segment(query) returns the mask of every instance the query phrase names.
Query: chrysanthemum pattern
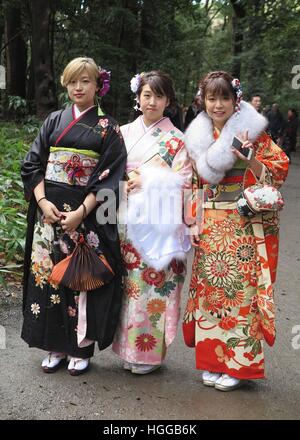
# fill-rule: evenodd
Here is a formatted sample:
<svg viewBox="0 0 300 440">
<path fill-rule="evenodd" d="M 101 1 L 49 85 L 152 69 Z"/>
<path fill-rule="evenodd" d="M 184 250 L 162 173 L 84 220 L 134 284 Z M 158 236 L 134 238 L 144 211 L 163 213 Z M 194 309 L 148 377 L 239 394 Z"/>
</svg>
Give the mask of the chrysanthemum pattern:
<svg viewBox="0 0 300 440">
<path fill-rule="evenodd" d="M 207 209 L 205 213 L 203 233 L 200 237 L 199 247 L 195 251 L 189 295 L 185 311 L 183 328 L 185 341 L 193 341 L 192 345 L 196 347 L 196 361 L 198 369 L 218 371 L 243 379 L 264 377 L 264 366 L 263 339 L 271 341 L 275 334 L 273 293 L 271 285 L 265 285 L 264 280 L 268 278 L 268 271 L 274 281 L 276 273 L 278 246 L 278 218 L 275 212 L 264 215 L 263 220 L 256 218 L 257 227 L 248 219 L 239 215 L 236 209 Z M 256 158 L 262 161 L 271 172 L 274 186 L 280 185 L 287 175 L 287 163 L 281 150 L 270 139 L 267 135 L 263 134 L 255 145 Z M 225 198 L 229 194 L 223 194 L 222 182 L 218 185 L 205 184 L 217 200 L 222 194 Z M 260 242 L 266 242 L 265 250 L 268 254 L 261 254 Z M 250 186 L 253 182 L 250 173 L 244 177 Z M 226 189 L 230 192 L 230 184 L 226 180 Z"/>
<path fill-rule="evenodd" d="M 228 249 L 236 259 L 238 263 L 238 267 L 240 271 L 247 272 L 254 272 L 256 265 L 256 248 L 255 239 L 253 236 L 238 238 L 232 241 L 228 248 Z"/>
<path fill-rule="evenodd" d="M 206 255 L 202 262 L 200 264 L 200 268 L 202 268 L 206 275 L 208 281 L 213 287 L 229 288 L 237 281 L 241 278 L 241 277 L 237 268 L 235 260 L 231 254 L 220 252 L 213 252 L 209 255 Z"/>
<path fill-rule="evenodd" d="M 172 261 L 166 270 L 156 270 L 145 263 L 131 242 L 127 240 L 125 234 L 121 232 L 120 236 L 123 261 L 128 274 L 124 281 L 124 301 L 120 321 L 120 325 L 116 333 L 113 349 L 116 353 L 129 362 L 157 364 L 161 363 L 165 355 L 166 346 L 170 344 L 176 335 L 179 316 L 179 310 L 180 292 L 182 288 L 186 271 L 186 265 L 181 261 Z M 175 154 L 183 145 L 182 139 L 177 138 L 175 134 L 168 143 L 162 142 L 160 146 L 160 153 L 166 162 L 171 164 Z"/>
<path fill-rule="evenodd" d="M 131 270 L 139 267 L 141 263 L 141 259 L 139 254 L 131 244 L 127 242 L 122 242 L 121 245 L 121 249 L 123 260 L 124 263 L 127 269 Z"/>
<path fill-rule="evenodd" d="M 184 319 L 183 317 L 185 323 L 188 323 L 195 319 L 195 311 L 197 310 L 198 306 L 198 300 L 197 296 L 196 291 L 190 291 L 190 293 L 185 310 L 184 317 Z"/>
<path fill-rule="evenodd" d="M 212 241 L 216 244 L 216 248 L 219 250 L 224 250 L 229 244 L 232 240 L 235 235 L 236 226 L 234 222 L 230 219 L 225 219 L 225 220 L 214 223 L 211 228 L 211 232 L 210 236 Z"/>
<path fill-rule="evenodd" d="M 136 299 L 137 299 L 140 293 L 140 287 L 138 283 L 134 280 L 126 280 L 125 287 L 126 285 L 126 293 L 128 296 L 129 297 Z"/>
</svg>

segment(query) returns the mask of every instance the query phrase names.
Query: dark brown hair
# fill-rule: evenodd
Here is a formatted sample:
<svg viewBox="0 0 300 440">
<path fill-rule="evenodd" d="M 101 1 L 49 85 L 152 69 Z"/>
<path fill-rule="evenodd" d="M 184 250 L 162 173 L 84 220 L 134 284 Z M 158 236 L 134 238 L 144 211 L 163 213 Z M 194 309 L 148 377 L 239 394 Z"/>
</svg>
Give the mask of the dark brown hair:
<svg viewBox="0 0 300 440">
<path fill-rule="evenodd" d="M 209 93 L 215 96 L 222 96 L 230 98 L 233 100 L 234 104 L 236 103 L 237 97 L 236 93 L 231 83 L 233 79 L 231 75 L 224 71 L 215 71 L 209 73 L 202 78 L 199 83 L 199 87 L 201 99 L 201 105 L 205 110 L 205 98 Z"/>
<path fill-rule="evenodd" d="M 157 95 L 166 96 L 169 101 L 168 109 L 169 107 L 172 111 L 176 107 L 175 98 L 175 94 L 172 80 L 169 75 L 161 71 L 151 71 L 143 74 L 137 92 L 137 96 L 140 97 L 143 87 L 148 84 L 152 91 Z"/>
</svg>

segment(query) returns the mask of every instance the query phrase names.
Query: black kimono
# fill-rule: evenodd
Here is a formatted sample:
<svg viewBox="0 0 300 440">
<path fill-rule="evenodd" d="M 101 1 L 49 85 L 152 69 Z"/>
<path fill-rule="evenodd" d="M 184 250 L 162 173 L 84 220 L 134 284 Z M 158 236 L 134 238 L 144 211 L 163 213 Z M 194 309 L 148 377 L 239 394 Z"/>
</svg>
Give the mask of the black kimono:
<svg viewBox="0 0 300 440">
<path fill-rule="evenodd" d="M 124 271 L 122 264 L 116 220 L 114 224 L 99 225 L 96 217 L 98 206 L 90 213 L 75 233 L 65 233 L 59 224 L 50 225 L 43 222 L 42 213 L 38 207 L 33 192 L 38 183 L 45 179 L 45 195 L 61 211 L 72 211 L 78 208 L 88 194 L 92 192 L 97 194 L 99 190 L 111 190 L 116 198 L 116 209 L 119 202 L 119 184 L 124 175 L 126 163 L 126 149 L 117 123 L 108 115 L 99 117 L 95 106 L 75 119 L 73 107 L 51 113 L 44 123 L 39 134 L 33 143 L 22 165 L 21 174 L 23 180 L 26 200 L 30 201 L 28 212 L 28 225 L 24 265 L 24 279 L 23 302 L 24 320 L 21 337 L 31 346 L 46 350 L 66 353 L 74 357 L 87 358 L 93 356 L 94 346 L 93 341 L 97 341 L 100 351 L 111 344 L 118 320 L 122 297 L 122 278 Z M 85 293 L 75 291 L 50 283 L 49 278 L 54 264 L 68 255 L 73 251 L 81 230 L 89 244 L 98 254 L 103 253 L 115 273 L 113 280 L 100 288 Z M 85 338 L 79 348 L 77 329 L 79 319 L 85 321 Z M 83 294 L 85 294 L 84 310 L 79 308 Z"/>
</svg>

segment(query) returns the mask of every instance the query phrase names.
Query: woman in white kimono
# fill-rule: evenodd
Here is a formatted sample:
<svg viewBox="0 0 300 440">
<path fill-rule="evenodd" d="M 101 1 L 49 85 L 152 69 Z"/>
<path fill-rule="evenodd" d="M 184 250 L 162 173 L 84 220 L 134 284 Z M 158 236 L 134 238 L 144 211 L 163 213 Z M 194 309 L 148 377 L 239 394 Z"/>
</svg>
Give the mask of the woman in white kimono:
<svg viewBox="0 0 300 440">
<path fill-rule="evenodd" d="M 124 361 L 124 368 L 136 374 L 145 374 L 159 368 L 166 354 L 166 350 L 173 340 L 176 334 L 179 315 L 180 296 L 186 271 L 185 262 L 186 253 L 190 248 L 186 225 L 183 222 L 183 190 L 191 187 L 192 166 L 188 157 L 183 140 L 183 135 L 172 123 L 169 118 L 163 117 L 166 107 L 172 108 L 175 98 L 172 82 L 168 75 L 158 71 L 135 75 L 131 82 L 131 88 L 135 95 L 141 114 L 134 122 L 121 127 L 128 154 L 127 172 L 128 176 L 127 192 L 128 196 L 128 223 L 125 231 L 120 233 L 122 254 L 127 273 L 125 280 L 125 292 L 120 321 L 114 340 L 113 349 Z"/>
</svg>

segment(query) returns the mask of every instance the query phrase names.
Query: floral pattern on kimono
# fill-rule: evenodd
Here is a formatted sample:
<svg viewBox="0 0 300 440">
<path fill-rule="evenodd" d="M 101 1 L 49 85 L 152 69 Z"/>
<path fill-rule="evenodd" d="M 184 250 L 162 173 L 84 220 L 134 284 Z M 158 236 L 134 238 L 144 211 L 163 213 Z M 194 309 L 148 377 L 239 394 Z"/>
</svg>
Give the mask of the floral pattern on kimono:
<svg viewBox="0 0 300 440">
<path fill-rule="evenodd" d="M 189 294 L 184 316 L 183 331 L 186 344 L 191 347 L 195 347 L 196 355 L 196 368 L 213 372 L 224 373 L 242 379 L 264 378 L 264 363 L 263 340 L 268 331 L 272 342 L 275 337 L 273 290 L 271 285 L 267 286 L 260 281 L 276 274 L 278 250 L 278 213 L 271 213 L 256 217 L 254 222 L 246 217 L 241 217 L 236 209 L 215 209 L 211 208 L 204 208 L 204 222 L 199 244 L 195 251 Z M 271 175 L 274 186 L 281 186 L 287 175 L 288 161 L 286 156 L 279 147 L 275 145 L 268 135 L 262 134 L 255 143 L 256 156 L 267 168 Z M 213 200 L 216 206 L 225 189 L 230 192 L 230 186 L 236 185 L 225 177 L 218 185 L 212 185 L 202 182 L 207 200 Z M 262 316 L 259 310 L 269 311 L 265 323 L 265 333 L 262 332 Z M 254 183 L 254 177 L 250 171 L 245 177 L 247 185 Z M 263 258 L 257 247 L 264 243 L 266 239 L 266 252 Z M 262 236 L 256 236 L 256 230 L 263 231 Z M 255 221 L 263 227 L 256 229 Z"/>
<path fill-rule="evenodd" d="M 180 314 L 180 296 L 186 273 L 186 262 L 173 259 L 167 269 L 158 271 L 147 265 L 124 231 L 120 232 L 121 248 L 124 264 L 127 270 L 124 287 L 125 291 L 120 320 L 113 344 L 113 350 L 124 360 L 131 363 L 150 364 L 150 365 L 161 364 L 165 356 L 167 348 L 175 338 Z M 174 127 L 169 133 L 168 137 L 160 141 L 157 148 L 160 155 L 172 169 L 186 178 L 186 187 L 190 186 L 192 167 L 184 147 L 183 134 Z M 153 138 L 161 136 L 161 131 L 159 127 L 152 132 Z M 124 139 L 128 150 L 125 135 Z M 128 158 L 130 162 L 130 153 Z"/>
<path fill-rule="evenodd" d="M 105 349 L 112 341 L 121 305 L 123 267 L 120 252 L 119 238 L 116 224 L 99 225 L 96 218 L 97 207 L 89 213 L 77 230 L 71 233 L 64 232 L 59 224 L 46 224 L 43 220 L 43 216 L 34 196 L 34 188 L 44 180 L 46 198 L 55 205 L 60 212 L 76 210 L 89 193 L 97 194 L 100 189 L 112 190 L 118 199 L 119 183 L 123 178 L 126 166 L 126 151 L 120 130 L 115 120 L 107 115 L 99 118 L 96 105 L 76 117 L 73 106 L 66 109 L 51 113 L 45 121 L 24 160 L 21 171 L 26 199 L 30 202 L 27 217 L 28 223 L 24 263 L 23 308 L 24 319 L 21 336 L 30 346 L 49 351 L 63 352 L 75 357 L 88 358 L 92 356 L 94 351 L 94 342 L 98 342 L 99 349 Z M 93 246 L 98 254 L 103 253 L 116 274 L 111 282 L 91 292 L 77 292 L 61 285 L 57 286 L 48 281 L 54 265 L 72 253 L 82 231 L 88 243 Z M 79 341 L 81 316 L 85 317 L 85 346 Z M 80 296 L 86 295 L 86 307 L 81 309 L 84 313 L 80 313 Z"/>
</svg>

